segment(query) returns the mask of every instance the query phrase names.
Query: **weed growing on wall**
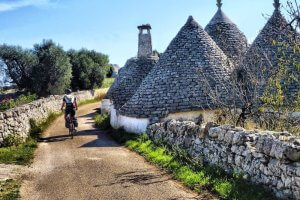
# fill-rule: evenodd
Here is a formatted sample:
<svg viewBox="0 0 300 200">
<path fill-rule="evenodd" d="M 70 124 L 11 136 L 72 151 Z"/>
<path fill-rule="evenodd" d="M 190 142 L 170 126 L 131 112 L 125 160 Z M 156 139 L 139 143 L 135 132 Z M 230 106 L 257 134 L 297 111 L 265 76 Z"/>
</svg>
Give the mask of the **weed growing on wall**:
<svg viewBox="0 0 300 200">
<path fill-rule="evenodd" d="M 37 97 L 36 95 L 28 94 L 26 95 L 22 95 L 20 96 L 16 99 L 12 99 L 8 98 L 1 101 L 0 102 L 0 112 L 2 112 L 6 110 L 11 109 L 18 106 L 25 104 L 27 104 L 37 99 Z"/>
</svg>

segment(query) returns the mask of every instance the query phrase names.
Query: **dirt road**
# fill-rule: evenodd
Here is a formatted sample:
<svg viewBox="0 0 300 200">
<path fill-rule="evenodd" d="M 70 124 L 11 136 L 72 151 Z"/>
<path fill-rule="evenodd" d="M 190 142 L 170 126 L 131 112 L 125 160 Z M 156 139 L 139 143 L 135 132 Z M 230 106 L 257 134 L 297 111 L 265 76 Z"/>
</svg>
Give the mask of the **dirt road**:
<svg viewBox="0 0 300 200">
<path fill-rule="evenodd" d="M 176 182 L 171 180 L 169 176 L 145 162 L 143 158 L 119 145 L 106 134 L 93 128 L 93 122 L 92 118 L 100 103 L 88 105 L 80 108 L 77 115 L 80 128 L 72 141 L 68 136 L 64 124 L 62 116 L 48 129 L 44 136 L 44 142 L 40 143 L 33 164 L 24 176 L 25 180 L 21 188 L 21 193 L 22 199 L 39 200 L 115 200 L 165 200 L 198 199 L 211 199 L 210 194 L 204 194 L 199 196 L 184 188 Z"/>
</svg>

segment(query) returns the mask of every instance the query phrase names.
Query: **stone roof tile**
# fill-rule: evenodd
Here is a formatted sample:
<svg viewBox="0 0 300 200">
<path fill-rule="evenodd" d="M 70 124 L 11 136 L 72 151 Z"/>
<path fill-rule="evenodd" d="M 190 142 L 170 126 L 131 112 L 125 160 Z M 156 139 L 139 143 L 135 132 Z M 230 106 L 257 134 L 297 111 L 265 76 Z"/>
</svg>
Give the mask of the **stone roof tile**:
<svg viewBox="0 0 300 200">
<path fill-rule="evenodd" d="M 158 61 L 158 57 L 151 57 L 147 58 L 132 58 L 127 61 L 124 67 L 121 68 L 119 72 L 118 76 L 106 95 L 106 98 L 108 98 L 112 100 L 114 105 L 116 109 L 118 109 L 126 103 L 136 91 L 142 81 L 157 62 Z"/>
</svg>

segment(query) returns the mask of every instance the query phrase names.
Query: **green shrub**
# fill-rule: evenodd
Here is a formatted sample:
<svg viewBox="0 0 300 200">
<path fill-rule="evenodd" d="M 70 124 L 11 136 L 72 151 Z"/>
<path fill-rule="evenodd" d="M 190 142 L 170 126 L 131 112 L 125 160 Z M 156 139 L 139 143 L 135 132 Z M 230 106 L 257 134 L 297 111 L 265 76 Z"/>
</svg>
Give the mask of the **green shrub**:
<svg viewBox="0 0 300 200">
<path fill-rule="evenodd" d="M 11 180 L 1 181 L 0 184 L 0 199 L 3 200 L 9 200 L 20 199 L 19 189 L 21 185 L 21 181 L 19 180 L 15 180 L 9 179 Z"/>
<path fill-rule="evenodd" d="M 26 142 L 16 146 L 13 146 L 0 148 L 0 163 L 9 164 L 26 165 L 30 164 L 34 156 L 34 152 L 37 146 L 37 141 L 33 140 L 34 139 L 29 138 Z"/>
<path fill-rule="evenodd" d="M 33 94 L 28 94 L 26 95 L 22 95 L 18 97 L 18 98 L 14 100 L 15 99 L 6 99 L 1 102 L 0 103 L 0 112 L 2 112 L 6 110 L 11 109 L 18 106 L 25 104 L 27 104 L 37 99 L 37 96 Z"/>
<path fill-rule="evenodd" d="M 108 115 L 109 114 L 97 114 L 94 118 L 95 122 L 95 126 L 101 130 L 106 130 L 110 128 L 110 119 Z"/>
<path fill-rule="evenodd" d="M 8 99 L 10 100 L 5 100 L 1 102 L 0 103 L 0 112 L 3 112 L 4 111 L 12 108 L 15 107 L 15 101 L 12 99 Z"/>
<path fill-rule="evenodd" d="M 4 147 L 17 146 L 23 143 L 24 142 L 24 138 L 23 138 L 16 134 L 11 134 L 9 135 L 3 139 L 2 146 Z"/>
</svg>

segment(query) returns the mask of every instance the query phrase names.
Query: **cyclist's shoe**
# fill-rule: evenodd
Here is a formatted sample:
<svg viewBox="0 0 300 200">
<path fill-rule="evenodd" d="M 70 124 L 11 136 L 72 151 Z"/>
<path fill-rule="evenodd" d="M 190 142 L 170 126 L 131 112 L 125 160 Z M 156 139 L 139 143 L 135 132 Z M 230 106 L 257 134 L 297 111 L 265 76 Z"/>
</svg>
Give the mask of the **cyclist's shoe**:
<svg viewBox="0 0 300 200">
<path fill-rule="evenodd" d="M 74 123 L 75 127 L 78 127 L 78 122 L 76 118 L 74 118 Z"/>
</svg>

